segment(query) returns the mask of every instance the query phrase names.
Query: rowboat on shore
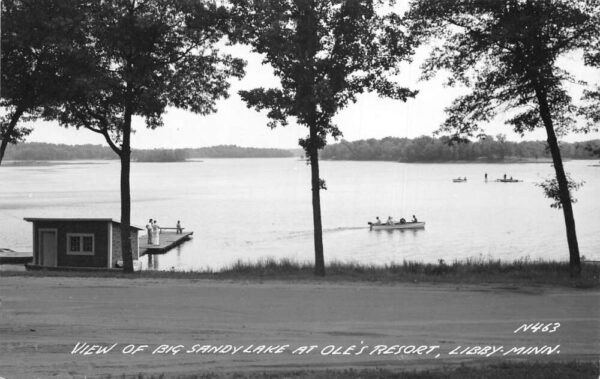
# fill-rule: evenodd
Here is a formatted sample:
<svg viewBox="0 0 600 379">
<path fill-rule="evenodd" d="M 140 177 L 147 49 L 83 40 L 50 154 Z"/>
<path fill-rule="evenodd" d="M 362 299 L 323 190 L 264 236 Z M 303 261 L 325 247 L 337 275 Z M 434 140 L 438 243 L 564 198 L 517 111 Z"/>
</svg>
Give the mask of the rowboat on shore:
<svg viewBox="0 0 600 379">
<path fill-rule="evenodd" d="M 407 229 L 420 229 L 425 227 L 425 222 L 408 222 L 404 223 L 384 224 L 377 224 L 370 222 L 368 222 L 371 230 L 384 230 Z"/>
</svg>

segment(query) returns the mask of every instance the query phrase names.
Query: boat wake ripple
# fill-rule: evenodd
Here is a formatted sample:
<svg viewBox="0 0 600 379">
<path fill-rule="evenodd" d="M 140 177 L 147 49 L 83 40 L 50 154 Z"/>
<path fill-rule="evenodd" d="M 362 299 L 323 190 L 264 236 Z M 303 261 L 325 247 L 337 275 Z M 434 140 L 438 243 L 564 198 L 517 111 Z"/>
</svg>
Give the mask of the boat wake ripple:
<svg viewBox="0 0 600 379">
<path fill-rule="evenodd" d="M 276 241 L 284 241 L 288 240 L 308 238 L 312 238 L 314 232 L 311 228 L 310 230 L 295 231 L 287 232 L 284 236 L 280 231 L 279 235 L 271 239 L 267 239 L 252 241 L 244 241 L 248 245 L 253 245 L 259 243 L 269 242 Z M 327 234 L 346 231 L 355 230 L 368 230 L 368 225 L 367 227 L 361 226 L 350 226 L 352 227 L 347 227 L 327 228 L 323 229 L 323 234 Z"/>
</svg>

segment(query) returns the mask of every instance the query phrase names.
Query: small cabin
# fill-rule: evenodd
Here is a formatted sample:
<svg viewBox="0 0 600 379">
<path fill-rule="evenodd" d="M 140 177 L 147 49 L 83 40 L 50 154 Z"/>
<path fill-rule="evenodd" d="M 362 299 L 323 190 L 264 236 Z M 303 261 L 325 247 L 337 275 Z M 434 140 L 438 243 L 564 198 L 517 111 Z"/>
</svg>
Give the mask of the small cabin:
<svg viewBox="0 0 600 379">
<path fill-rule="evenodd" d="M 115 268 L 118 260 L 122 260 L 121 243 L 121 223 L 109 218 L 24 218 L 33 224 L 33 261 L 31 265 L 45 267 L 73 267 L 96 268 Z M 131 239 L 133 260 L 137 260 L 139 256 L 138 234 L 142 229 L 131 225 L 129 238 Z"/>
</svg>

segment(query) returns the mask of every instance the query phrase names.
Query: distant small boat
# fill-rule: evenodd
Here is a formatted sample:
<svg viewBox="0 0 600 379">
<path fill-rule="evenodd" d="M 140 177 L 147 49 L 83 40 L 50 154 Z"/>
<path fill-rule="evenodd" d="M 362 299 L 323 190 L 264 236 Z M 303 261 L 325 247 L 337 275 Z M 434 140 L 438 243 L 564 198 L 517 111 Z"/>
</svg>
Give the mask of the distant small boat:
<svg viewBox="0 0 600 379">
<path fill-rule="evenodd" d="M 408 222 L 404 223 L 384 224 L 376 224 L 368 221 L 371 230 L 383 230 L 406 229 L 419 229 L 425 227 L 425 222 Z"/>
<path fill-rule="evenodd" d="M 458 183 L 463 182 L 467 182 L 467 178 L 466 177 L 464 178 L 460 178 L 452 179 L 453 182 Z"/>
<path fill-rule="evenodd" d="M 522 180 L 515 179 L 511 178 L 507 179 L 496 179 L 496 182 L 509 183 L 523 182 L 522 181 Z"/>
</svg>

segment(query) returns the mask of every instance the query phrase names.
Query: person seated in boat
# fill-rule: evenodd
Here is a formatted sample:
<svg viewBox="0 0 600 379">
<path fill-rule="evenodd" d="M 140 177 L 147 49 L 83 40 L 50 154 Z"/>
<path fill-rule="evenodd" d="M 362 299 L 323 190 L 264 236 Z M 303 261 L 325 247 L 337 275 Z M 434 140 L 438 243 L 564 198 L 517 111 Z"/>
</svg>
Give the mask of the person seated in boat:
<svg viewBox="0 0 600 379">
<path fill-rule="evenodd" d="M 394 221 L 392 217 L 390 216 L 388 216 L 387 223 L 389 225 L 394 225 Z"/>
<path fill-rule="evenodd" d="M 414 223 L 418 222 L 418 221 L 415 215 L 413 215 L 412 218 L 412 222 Z"/>
<path fill-rule="evenodd" d="M 375 225 L 381 225 L 382 223 L 379 217 L 377 216 L 376 218 Z"/>
<path fill-rule="evenodd" d="M 406 224 L 406 220 L 403 218 L 401 218 L 399 223 L 402 224 Z"/>
</svg>

